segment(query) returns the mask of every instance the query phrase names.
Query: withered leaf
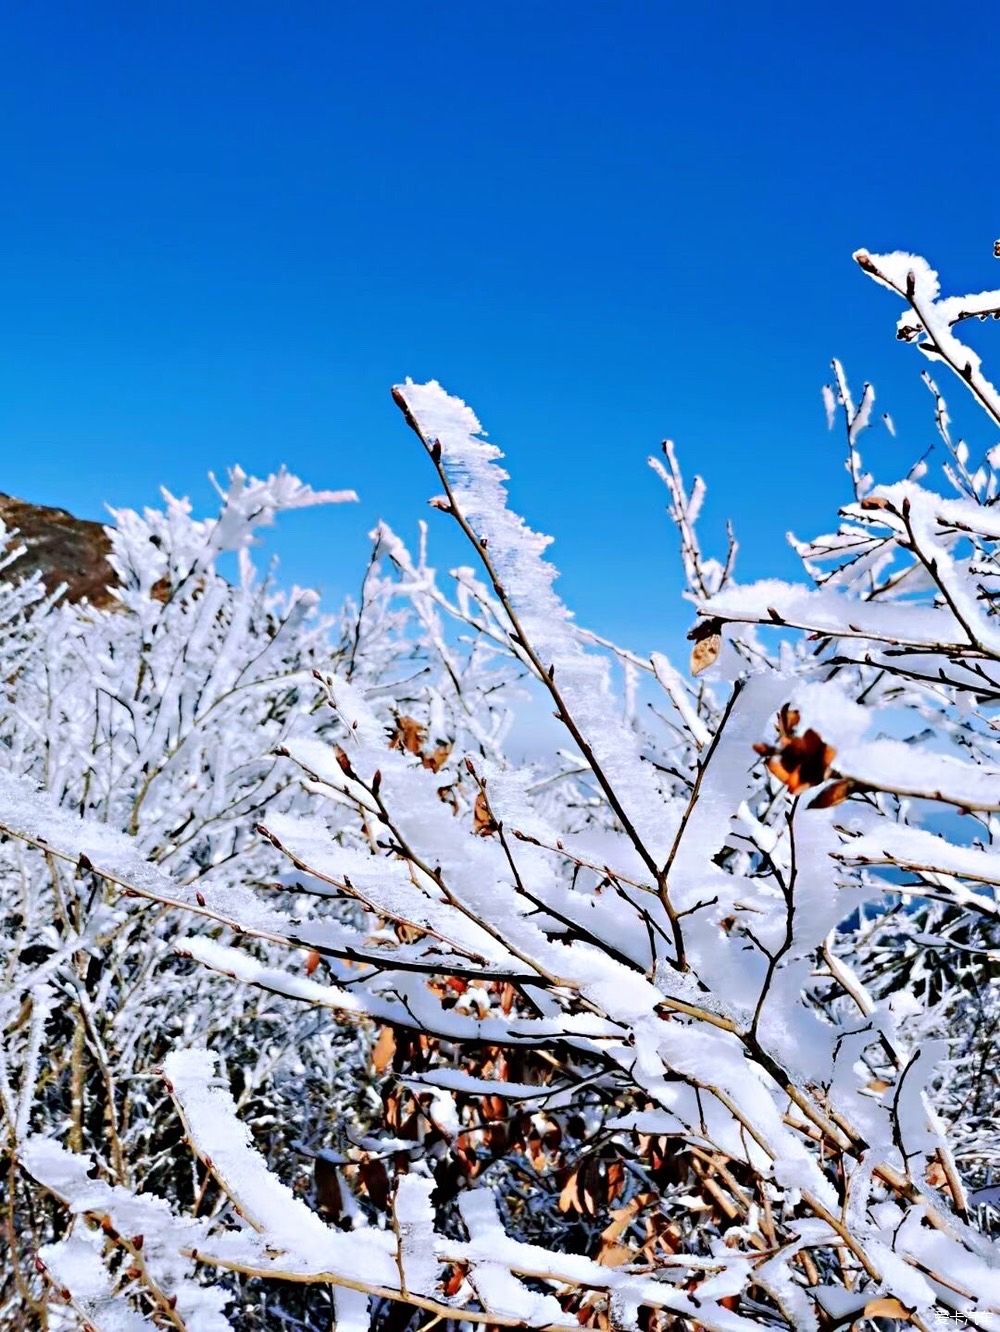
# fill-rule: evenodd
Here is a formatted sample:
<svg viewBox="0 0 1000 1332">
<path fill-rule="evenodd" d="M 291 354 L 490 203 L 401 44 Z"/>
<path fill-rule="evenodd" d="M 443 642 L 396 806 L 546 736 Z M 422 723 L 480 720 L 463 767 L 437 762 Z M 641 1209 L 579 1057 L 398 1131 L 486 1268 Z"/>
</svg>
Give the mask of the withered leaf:
<svg viewBox="0 0 1000 1332">
<path fill-rule="evenodd" d="M 426 731 L 423 725 L 414 718 L 406 715 L 401 715 L 396 718 L 396 725 L 390 736 L 389 742 L 390 748 L 399 749 L 414 755 L 421 755 L 426 735 Z"/>
<path fill-rule="evenodd" d="M 834 807 L 846 801 L 856 788 L 853 780 L 844 778 L 833 782 L 824 787 L 809 803 L 809 808 L 820 809 Z"/>
<path fill-rule="evenodd" d="M 372 1050 L 372 1064 L 376 1073 L 382 1074 L 392 1061 L 396 1048 L 395 1034 L 390 1026 L 384 1026 L 381 1031 Z"/>
<path fill-rule="evenodd" d="M 652 1193 L 642 1193 L 634 1195 L 630 1202 L 623 1207 L 611 1211 L 612 1220 L 602 1232 L 602 1240 L 607 1244 L 615 1244 L 629 1227 L 637 1215 L 653 1198 Z"/>
<path fill-rule="evenodd" d="M 696 676 L 711 666 L 718 658 L 721 648 L 721 640 L 722 621 L 714 616 L 698 622 L 689 632 L 687 636 L 693 643 L 690 659 L 690 673 Z"/>
<path fill-rule="evenodd" d="M 443 1283 L 443 1291 L 446 1296 L 450 1298 L 457 1294 L 465 1279 L 465 1271 L 463 1267 L 457 1264 L 452 1266 Z"/>
<path fill-rule="evenodd" d="M 773 746 L 757 742 L 753 747 L 756 752 L 765 757 L 768 770 L 777 780 L 786 786 L 792 795 L 820 784 L 833 774 L 831 766 L 836 753 L 834 747 L 827 745 L 816 731 L 810 728 L 798 736 L 796 731 L 800 718 L 798 712 L 786 704 L 779 713 L 777 718 L 778 744 Z M 847 792 L 840 798 L 846 798 Z"/>
<path fill-rule="evenodd" d="M 418 1142 L 421 1132 L 421 1114 L 419 1110 L 415 1110 L 402 1121 L 397 1131 L 400 1138 Z"/>
<path fill-rule="evenodd" d="M 865 1306 L 863 1312 L 865 1317 L 884 1317 L 910 1322 L 913 1311 L 908 1309 L 895 1297 L 882 1297 L 868 1302 Z"/>
<path fill-rule="evenodd" d="M 720 635 L 715 634 L 700 640 L 694 644 L 690 657 L 690 672 L 693 676 L 697 676 L 714 664 L 720 653 L 722 640 Z"/>
<path fill-rule="evenodd" d="M 825 744 L 819 734 L 810 728 L 800 737 L 794 737 L 780 751 L 769 758 L 767 764 L 768 770 L 794 794 L 819 784 L 829 775 L 829 769 L 836 752 L 834 748 Z"/>
<path fill-rule="evenodd" d="M 487 1148 L 494 1157 L 502 1156 L 507 1152 L 509 1144 L 508 1132 L 504 1124 L 493 1124 L 488 1127 L 484 1134 L 484 1141 Z"/>
<path fill-rule="evenodd" d="M 314 1158 L 314 1177 L 317 1203 L 319 1211 L 335 1220 L 340 1219 L 343 1203 L 338 1167 L 321 1154 Z"/>
<path fill-rule="evenodd" d="M 618 1243 L 603 1245 L 597 1257 L 597 1261 L 600 1265 L 610 1267 L 617 1267 L 633 1260 L 634 1256 L 631 1249 Z"/>
<path fill-rule="evenodd" d="M 606 1191 L 608 1200 L 617 1198 L 622 1191 L 625 1181 L 625 1173 L 624 1166 L 621 1161 L 615 1160 L 608 1165 L 606 1175 Z"/>
<path fill-rule="evenodd" d="M 422 762 L 424 767 L 435 773 L 439 772 L 448 760 L 453 747 L 451 743 L 440 743 L 431 752 L 422 756 Z"/>
<path fill-rule="evenodd" d="M 486 1095 L 481 1098 L 481 1104 L 482 1116 L 484 1120 L 498 1120 L 503 1117 L 505 1109 L 505 1103 L 501 1097 L 493 1095 Z"/>
<path fill-rule="evenodd" d="M 381 1210 L 387 1210 L 390 1194 L 390 1187 L 388 1174 L 382 1162 L 376 1159 L 370 1159 L 360 1163 L 358 1168 L 360 1176 L 366 1191 L 373 1204 Z"/>
<path fill-rule="evenodd" d="M 582 1201 L 584 1210 L 591 1216 L 596 1215 L 599 1207 L 606 1199 L 606 1181 L 601 1172 L 600 1164 L 597 1158 L 590 1156 L 580 1168 L 577 1195 Z"/>
<path fill-rule="evenodd" d="M 933 1160 L 928 1166 L 925 1176 L 925 1181 L 930 1187 L 941 1189 L 947 1184 L 947 1174 L 944 1168 L 938 1160 Z"/>
<path fill-rule="evenodd" d="M 395 720 L 395 726 L 389 733 L 389 747 L 404 751 L 420 758 L 422 766 L 436 773 L 444 767 L 452 751 L 452 742 L 440 741 L 428 752 L 426 748 L 428 737 L 427 728 L 414 717 L 406 715 L 398 715 Z"/>
<path fill-rule="evenodd" d="M 476 835 L 486 837 L 496 832 L 498 827 L 490 812 L 488 803 L 484 791 L 479 791 L 476 798 L 474 809 L 474 831 Z"/>
<path fill-rule="evenodd" d="M 560 1211 L 564 1213 L 570 1211 L 583 1213 L 585 1209 L 578 1192 L 580 1180 L 578 1171 L 573 1171 L 569 1177 L 559 1196 L 558 1205 Z"/>
<path fill-rule="evenodd" d="M 801 713 L 786 702 L 780 709 L 776 723 L 780 742 L 785 743 L 794 736 L 801 719 Z"/>
</svg>

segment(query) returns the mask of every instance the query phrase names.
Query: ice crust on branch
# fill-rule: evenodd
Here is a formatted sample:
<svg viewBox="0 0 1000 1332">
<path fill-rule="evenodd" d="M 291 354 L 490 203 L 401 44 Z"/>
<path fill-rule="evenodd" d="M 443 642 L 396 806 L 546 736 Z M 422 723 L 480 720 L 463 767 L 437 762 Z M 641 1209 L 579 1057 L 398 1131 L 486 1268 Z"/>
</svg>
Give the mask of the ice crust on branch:
<svg viewBox="0 0 1000 1332">
<path fill-rule="evenodd" d="M 422 385 L 408 382 L 394 390 L 426 445 L 439 447 L 442 464 L 452 481 L 455 507 L 463 513 L 492 561 L 502 587 L 516 609 L 525 640 L 533 646 L 544 671 L 554 670 L 559 690 L 627 810 L 631 822 L 656 860 L 667 852 L 663 798 L 629 733 L 610 734 L 607 721 L 613 706 L 606 660 L 585 650 L 571 628 L 571 616 L 553 588 L 557 570 L 542 557 L 552 539 L 533 531 L 522 518 L 507 509 L 506 472 L 497 464 L 503 453 L 486 439 L 475 413 L 461 400 L 447 394 L 435 380 Z"/>
</svg>

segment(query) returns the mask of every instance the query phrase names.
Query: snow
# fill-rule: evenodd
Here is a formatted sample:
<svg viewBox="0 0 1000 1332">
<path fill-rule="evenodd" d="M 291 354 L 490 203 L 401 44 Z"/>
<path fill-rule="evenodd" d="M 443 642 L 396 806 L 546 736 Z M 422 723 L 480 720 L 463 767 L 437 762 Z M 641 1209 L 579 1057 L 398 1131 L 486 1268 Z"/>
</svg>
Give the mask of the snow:
<svg viewBox="0 0 1000 1332">
<path fill-rule="evenodd" d="M 930 354 L 942 357 L 960 372 L 973 388 L 994 421 L 1000 420 L 1000 394 L 983 373 L 981 357 L 952 333 L 952 326 L 962 313 L 974 314 L 983 309 L 996 308 L 997 292 L 985 292 L 977 296 L 940 299 L 939 274 L 920 256 L 899 251 L 886 254 L 871 255 L 859 250 L 855 256 L 874 279 L 908 299 L 914 311 L 900 317 L 898 336 L 910 339 L 926 332 L 927 338 L 920 343 Z"/>
<path fill-rule="evenodd" d="M 243 930 L 281 936 L 287 917 L 264 906 L 253 892 L 241 885 L 207 886 L 203 889 L 184 888 L 156 867 L 138 850 L 134 839 L 103 823 L 82 819 L 60 808 L 49 795 L 36 789 L 26 781 L 0 771 L 0 829 L 73 863 L 88 862 L 105 878 L 138 895 L 213 916 Z M 206 901 L 203 906 L 196 898 L 199 890 Z"/>
<path fill-rule="evenodd" d="M 51 1138 L 31 1137 L 21 1146 L 19 1156 L 24 1167 L 48 1190 L 63 1200 L 73 1214 L 106 1218 L 119 1234 L 130 1238 L 142 1235 L 143 1262 L 160 1289 L 177 1298 L 177 1308 L 191 1332 L 229 1332 L 230 1324 L 222 1313 L 227 1301 L 225 1292 L 201 1285 L 194 1280 L 194 1265 L 186 1253 L 199 1250 L 209 1237 L 209 1223 L 174 1216 L 164 1201 L 89 1177 L 90 1163 L 86 1157 L 70 1153 Z M 101 1277 L 85 1251 L 75 1246 L 67 1253 L 57 1247 L 55 1257 L 57 1267 L 68 1263 L 68 1286 L 73 1291 L 73 1280 L 84 1282 L 83 1300 L 99 1297 Z M 255 1240 L 243 1240 L 238 1251 L 241 1261 L 252 1261 L 257 1249 Z"/>
<path fill-rule="evenodd" d="M 875 830 L 863 832 L 845 841 L 839 854 L 847 864 L 909 868 L 920 872 L 929 882 L 946 890 L 947 894 L 961 905 L 994 918 L 1000 909 L 995 901 L 971 891 L 957 880 L 962 879 L 990 886 L 1000 885 L 1000 854 L 991 849 L 961 846 L 923 828 L 882 821 Z"/>
<path fill-rule="evenodd" d="M 38 1255 L 48 1278 L 71 1297 L 75 1308 L 97 1332 L 134 1332 L 155 1327 L 155 1323 L 132 1310 L 124 1298 L 114 1294 L 115 1281 L 104 1264 L 99 1236 L 93 1232 L 74 1234 L 59 1242 L 41 1246 Z"/>
<path fill-rule="evenodd" d="M 498 1096 L 502 1098 L 529 1101 L 544 1100 L 548 1103 L 561 1095 L 566 1085 L 549 1087 L 542 1085 L 479 1078 L 456 1069 L 440 1068 L 426 1073 L 409 1075 L 405 1080 L 408 1084 L 418 1086 L 435 1086 L 468 1096 Z"/>
<path fill-rule="evenodd" d="M 370 1332 L 369 1296 L 364 1292 L 357 1291 L 339 1284 L 334 1290 L 335 1332 Z"/>
<path fill-rule="evenodd" d="M 843 639 L 887 640 L 902 645 L 947 650 L 960 650 L 969 646 L 968 636 L 951 610 L 904 603 L 866 603 L 835 589 L 809 589 L 785 582 L 768 579 L 744 586 L 732 585 L 698 607 L 700 613 L 732 621 L 773 623 Z"/>
<path fill-rule="evenodd" d="M 399 1264 L 406 1289 L 418 1294 L 432 1296 L 437 1288 L 439 1265 L 435 1252 L 434 1212 L 431 1203 L 434 1181 L 411 1172 L 400 1178 L 394 1201 L 394 1222 L 399 1235 Z"/>
<path fill-rule="evenodd" d="M 967 762 L 948 755 L 932 753 L 897 740 L 882 739 L 845 745 L 837 752 L 837 767 L 842 773 L 877 789 L 944 802 L 960 809 L 1000 810 L 1000 769 Z"/>
<path fill-rule="evenodd" d="M 181 1113 L 192 1147 L 210 1168 L 242 1215 L 263 1234 L 270 1249 L 284 1251 L 293 1271 L 355 1276 L 362 1271 L 371 1283 L 395 1286 L 399 1277 L 383 1233 L 365 1228 L 347 1233 L 332 1230 L 274 1175 L 254 1146 L 247 1128 L 238 1117 L 233 1097 L 216 1076 L 216 1058 L 209 1050 L 172 1050 L 164 1062 L 164 1077 Z"/>
</svg>

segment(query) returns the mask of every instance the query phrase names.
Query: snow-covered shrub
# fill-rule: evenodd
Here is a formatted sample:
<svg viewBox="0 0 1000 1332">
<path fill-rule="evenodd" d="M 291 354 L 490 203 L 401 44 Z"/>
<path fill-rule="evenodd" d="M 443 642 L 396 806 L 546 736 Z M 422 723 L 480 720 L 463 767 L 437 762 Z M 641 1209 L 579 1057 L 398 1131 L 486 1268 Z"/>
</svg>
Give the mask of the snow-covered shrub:
<svg viewBox="0 0 1000 1332">
<path fill-rule="evenodd" d="M 267 813 L 307 812 L 315 802 L 277 753 L 293 739 L 338 735 L 338 720 L 317 705 L 315 672 L 339 669 L 371 688 L 390 686 L 412 729 L 435 708 L 442 721 L 462 691 L 485 743 L 503 731 L 504 709 L 479 705 L 478 688 L 496 691 L 500 681 L 479 651 L 468 660 L 460 648 L 427 647 L 435 616 L 421 588 L 434 579 L 387 528 L 378 530 L 360 608 L 347 607 L 340 621 L 320 616 L 311 591 L 284 592 L 255 568 L 250 549 L 256 533 L 281 510 L 349 498 L 349 494 L 313 492 L 285 473 L 257 483 L 236 470 L 211 521 L 194 520 L 187 503 L 166 495 L 163 510 L 118 511 L 110 532 L 119 606 L 107 611 L 43 599 L 38 583 L 0 583 L 0 674 L 5 692 L 0 718 L 0 771 L 43 788 L 59 808 L 128 834 L 145 860 L 201 896 L 280 882 L 286 861 L 253 827 Z M 235 1082 L 242 1113 L 283 1169 L 311 1170 L 314 1146 L 350 1107 L 365 1118 L 364 1032 L 273 997 L 227 989 L 178 950 L 178 934 L 190 934 L 190 918 L 149 909 L 120 885 L 79 865 L 68 869 L 43 848 L 8 840 L 0 849 L 0 918 L 4 983 L 0 1004 L 0 1081 L 6 1150 L 30 1119 L 59 1128 L 73 1152 L 95 1152 L 109 1180 L 214 1209 L 213 1193 L 178 1152 L 179 1127 L 156 1070 L 176 1044 L 211 1043 Z M 42 1285 L 32 1270 L 36 1248 L 53 1237 L 43 1195 L 28 1196 L 12 1150 L 3 1192 L 6 1225 L 0 1233 L 0 1322 L 42 1313 Z"/>
<path fill-rule="evenodd" d="M 972 473 L 936 397 L 955 495 L 942 497 L 909 480 L 875 488 L 859 457 L 875 394 L 867 387 L 856 407 L 840 368 L 827 406 L 844 411 L 853 497 L 835 534 L 799 544 L 807 581 L 737 585 L 732 565 L 703 557 L 695 527 L 703 487 L 686 488 L 672 448 L 655 465 L 668 487 L 695 612 L 692 683 L 659 654 L 648 660 L 578 628 L 556 594 L 544 539 L 508 510 L 502 470 L 472 411 L 434 384 L 401 386 L 394 393 L 444 491 L 433 503 L 465 533 L 479 570 L 460 569 L 451 595 L 385 531 L 377 537 L 422 648 L 437 660 L 434 686 L 415 698 L 413 676 L 373 666 L 411 641 L 402 625 L 354 633 L 318 672 L 325 721 L 284 728 L 272 781 L 305 792 L 253 813 L 259 840 L 238 844 L 236 863 L 281 853 L 283 895 L 274 869 L 185 876 L 170 858 L 176 831 L 151 845 L 119 818 L 110 827 L 11 778 L 0 778 L 0 824 L 64 880 L 90 886 L 120 913 L 117 884 L 172 920 L 218 922 L 172 944 L 204 969 L 181 978 L 193 994 L 211 974 L 235 1013 L 254 992 L 329 1024 L 379 1024 L 369 1069 L 381 1094 L 381 1115 L 339 1101 L 335 1123 L 313 1118 L 314 1188 L 305 1198 L 250 1133 L 222 1032 L 167 1031 L 161 1080 L 194 1158 L 197 1194 L 166 1177 L 144 1192 L 113 1165 L 111 1131 L 90 1130 L 97 1170 L 50 1108 L 38 1057 L 56 1020 L 52 985 L 40 975 L 13 1021 L 2 1097 L 28 1210 L 38 1185 L 78 1219 L 67 1238 L 42 1247 L 39 1261 L 86 1322 L 117 1327 L 140 1313 L 158 1326 L 328 1326 L 329 1305 L 294 1313 L 279 1295 L 260 1324 L 253 1282 L 229 1308 L 232 1274 L 333 1291 L 333 1317 L 341 1330 L 435 1322 L 542 1327 L 831 1328 L 880 1316 L 930 1327 L 1000 1327 L 1000 1271 L 985 1227 L 989 1178 L 989 1039 L 995 1023 L 998 768 L 997 485 L 989 458 Z M 996 309 L 1000 294 L 945 302 L 923 260 L 861 255 L 862 266 L 909 302 L 902 333 L 954 369 L 1000 425 L 995 392 L 952 330 L 958 319 Z M 502 748 L 504 717 L 491 702 L 514 670 L 531 676 L 565 731 L 550 757 L 520 764 Z M 388 605 L 383 564 L 374 562 L 368 586 Z"/>
</svg>

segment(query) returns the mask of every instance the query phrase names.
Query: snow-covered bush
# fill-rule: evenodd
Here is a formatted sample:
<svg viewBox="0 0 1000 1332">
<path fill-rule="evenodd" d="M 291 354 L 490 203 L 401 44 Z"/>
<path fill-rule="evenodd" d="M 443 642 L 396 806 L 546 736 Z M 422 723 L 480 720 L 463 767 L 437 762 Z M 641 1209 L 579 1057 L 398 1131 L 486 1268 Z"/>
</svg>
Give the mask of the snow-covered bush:
<svg viewBox="0 0 1000 1332">
<path fill-rule="evenodd" d="M 235 471 L 211 521 L 194 520 L 186 503 L 167 495 L 163 510 L 114 513 L 111 560 L 118 578 L 117 607 L 109 611 L 45 600 L 37 582 L 0 583 L 4 627 L 0 645 L 0 761 L 4 775 L 42 787 L 59 808 L 128 834 L 144 858 L 201 897 L 233 887 L 280 883 L 285 861 L 253 828 L 266 813 L 307 812 L 314 802 L 275 752 L 295 737 L 337 736 L 337 720 L 316 705 L 315 672 L 339 669 L 369 687 L 388 686 L 410 715 L 437 709 L 443 719 L 463 689 L 478 728 L 503 728 L 503 709 L 480 706 L 476 690 L 501 683 L 482 655 L 449 651 L 447 672 L 416 610 L 435 628 L 416 588 L 429 574 L 386 528 L 378 531 L 360 608 L 347 607 L 340 622 L 319 616 L 311 591 L 283 592 L 255 570 L 250 547 L 257 531 L 282 510 L 350 498 L 349 493 L 315 493 L 283 473 L 259 483 Z M 351 1106 L 365 1116 L 364 1033 L 287 1002 L 228 990 L 181 955 L 177 945 L 192 923 L 179 914 L 149 911 L 129 890 L 78 865 L 68 869 L 42 848 L 8 840 L 0 849 L 0 915 L 4 984 L 0 1002 L 0 1087 L 7 1149 L 29 1117 L 59 1127 L 72 1151 L 95 1151 L 110 1180 L 208 1206 L 215 1200 L 177 1152 L 179 1127 L 156 1070 L 173 1045 L 211 1042 L 238 1085 L 241 1111 L 285 1169 L 312 1167 L 313 1146 Z M 12 1149 L 3 1191 L 1 1322 L 43 1310 L 40 1281 L 31 1271 L 38 1246 L 53 1237 L 44 1201 L 28 1195 Z M 399 600 L 401 576 L 414 585 L 409 611 Z"/>
<path fill-rule="evenodd" d="M 856 406 L 838 365 L 827 408 L 844 412 L 853 495 L 835 534 L 800 543 L 805 582 L 736 584 L 732 564 L 703 557 L 695 527 L 704 487 L 687 488 L 671 447 L 653 464 L 667 485 L 695 612 L 691 682 L 658 653 L 648 660 L 577 627 L 555 592 L 544 539 L 509 511 L 498 457 L 469 408 L 433 383 L 394 390 L 444 492 L 432 503 L 463 531 L 479 568 L 457 570 L 453 593 L 382 530 L 354 632 L 315 669 L 320 692 L 267 734 L 254 770 L 276 798 L 244 800 L 238 829 L 208 830 L 202 859 L 181 850 L 186 826 L 89 816 L 41 771 L 0 777 L 0 812 L 14 876 L 70 907 L 10 1005 L 2 1095 L 11 1150 L 11 1192 L 31 1226 L 40 1193 L 62 1201 L 75 1224 L 39 1249 L 49 1303 L 63 1291 L 83 1321 L 99 1327 L 329 1326 L 350 1330 L 434 1322 L 542 1327 L 831 1328 L 882 1316 L 930 1330 L 952 1322 L 1000 1329 L 1000 1272 L 989 1236 L 991 1129 L 1000 781 L 995 744 L 1000 679 L 997 484 L 989 457 L 972 472 L 934 389 L 952 496 L 907 481 L 876 488 L 860 460 L 875 394 L 868 386 Z M 61 955 L 91 956 L 125 919 L 132 953 L 159 930 L 200 969 L 169 971 L 166 1005 L 215 990 L 228 1030 L 148 1022 L 163 1072 L 145 1096 L 170 1095 L 177 1133 L 157 1174 L 142 1135 L 124 1149 L 114 1109 L 80 1136 L 70 1050 L 68 1111 L 41 1060 L 63 1016 L 56 994 L 75 1001 L 97 1078 L 108 1064 L 96 1026 L 102 979 L 54 980 Z M 378 1026 L 368 1068 L 327 1067 L 331 1118 L 301 1106 L 314 1172 L 310 1190 L 243 1105 L 246 1054 L 231 1058 L 232 1024 L 260 1043 L 261 1011 L 288 1021 L 282 1040 L 320 1088 L 330 1031 Z M 955 370 L 1000 426 L 998 398 L 953 326 L 1000 307 L 1000 294 L 945 301 L 923 260 L 862 254 L 860 265 L 909 303 L 900 333 Z M 520 764 L 504 748 L 504 687 L 523 672 L 548 699 L 564 734 L 548 758 Z M 262 1314 L 256 1281 L 317 1289 L 313 1306 L 279 1294 Z M 400 667 L 409 654 L 435 662 L 425 683 Z M 72 905 L 86 899 L 95 934 L 83 938 Z M 166 721 L 150 757 L 177 743 Z M 43 1300 L 40 1283 L 21 1275 L 26 1300 Z M 141 914 L 115 894 L 120 888 L 151 905 Z M 149 693 L 174 687 L 161 670 Z"/>
</svg>

